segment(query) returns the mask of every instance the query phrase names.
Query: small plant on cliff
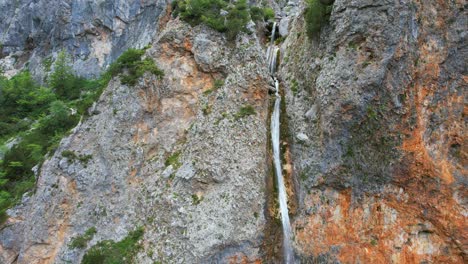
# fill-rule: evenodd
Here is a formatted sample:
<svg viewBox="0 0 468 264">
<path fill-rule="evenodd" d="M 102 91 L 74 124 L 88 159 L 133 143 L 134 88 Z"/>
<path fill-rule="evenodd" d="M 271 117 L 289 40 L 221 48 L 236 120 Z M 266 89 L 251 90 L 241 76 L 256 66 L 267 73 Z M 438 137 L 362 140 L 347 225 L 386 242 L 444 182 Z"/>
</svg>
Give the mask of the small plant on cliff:
<svg viewBox="0 0 468 264">
<path fill-rule="evenodd" d="M 159 78 L 162 78 L 164 75 L 163 71 L 159 69 L 151 58 L 146 58 L 142 60 L 141 58 L 145 52 L 144 48 L 140 50 L 136 49 L 128 49 L 119 57 L 115 63 L 111 64 L 108 70 L 107 74 L 111 76 L 116 76 L 120 74 L 122 83 L 127 85 L 134 86 L 138 80 L 138 79 L 142 77 L 145 72 L 149 72 L 155 75 Z"/>
<path fill-rule="evenodd" d="M 203 92 L 206 96 L 207 95 L 211 93 L 216 91 L 223 86 L 225 81 L 222 79 L 215 79 L 213 85 L 213 87 L 212 88 L 207 90 Z"/>
<path fill-rule="evenodd" d="M 70 162 L 78 161 L 85 165 L 92 159 L 92 155 L 84 155 L 82 154 L 78 155 L 74 153 L 75 152 L 68 150 L 66 150 L 61 153 L 62 157 L 67 158 L 67 161 Z"/>
<path fill-rule="evenodd" d="M 81 263 L 84 264 L 98 264 L 96 263 L 105 264 L 130 263 L 134 263 L 134 258 L 138 252 L 142 248 L 138 241 L 143 237 L 144 231 L 143 227 L 129 233 L 127 237 L 122 240 L 117 242 L 110 240 L 101 241 L 89 249 L 84 256 Z"/>
<path fill-rule="evenodd" d="M 92 227 L 87 230 L 86 231 L 83 235 L 75 237 L 71 240 L 71 242 L 69 246 L 71 248 L 84 248 L 86 247 L 88 242 L 92 239 L 97 232 L 96 228 L 94 227 Z"/>
<path fill-rule="evenodd" d="M 327 6 L 327 4 L 323 4 L 324 1 L 316 0 L 308 0 L 307 5 L 305 12 L 305 19 L 307 28 L 307 32 L 310 37 L 315 35 L 320 32 L 322 26 L 328 23 L 332 7 L 329 2 Z"/>
<path fill-rule="evenodd" d="M 175 170 L 179 168 L 182 164 L 180 163 L 179 158 L 181 153 L 182 152 L 179 151 L 175 152 L 168 157 L 165 162 L 165 166 L 169 166 L 172 165 Z"/>
<path fill-rule="evenodd" d="M 200 204 L 203 199 L 203 196 L 198 196 L 197 194 L 193 194 L 192 197 L 192 203 L 193 205 L 197 205 Z"/>
<path fill-rule="evenodd" d="M 236 120 L 243 118 L 250 115 L 255 115 L 256 113 L 254 107 L 250 105 L 245 105 L 247 106 L 242 106 L 239 110 L 234 116 Z"/>
</svg>

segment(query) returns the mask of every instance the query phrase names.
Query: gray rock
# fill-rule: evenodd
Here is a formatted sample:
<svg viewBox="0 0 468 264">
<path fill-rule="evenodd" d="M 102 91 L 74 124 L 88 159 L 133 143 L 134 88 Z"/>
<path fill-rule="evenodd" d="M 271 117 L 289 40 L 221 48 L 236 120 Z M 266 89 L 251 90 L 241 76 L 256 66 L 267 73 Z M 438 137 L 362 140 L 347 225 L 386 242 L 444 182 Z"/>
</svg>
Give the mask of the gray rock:
<svg viewBox="0 0 468 264">
<path fill-rule="evenodd" d="M 0 0 L 0 42 L 7 58 L 0 60 L 0 66 L 6 60 L 11 60 L 10 54 L 17 58 L 14 63 L 16 69 L 23 67 L 27 61 L 31 72 L 41 80 L 45 70 L 42 64 L 43 59 L 57 54 L 60 50 L 65 49 L 72 57 L 74 70 L 79 74 L 85 76 L 97 76 L 107 65 L 115 60 L 122 52 L 131 47 L 141 48 L 148 44 L 158 29 L 158 21 L 166 6 L 166 1 L 160 0 L 140 1 L 108 0 L 91 2 L 72 0 L 32 1 L 24 0 L 16 1 Z M 15 74 L 10 68 L 6 68 L 8 74 Z"/>
<path fill-rule="evenodd" d="M 162 172 L 161 176 L 162 174 L 162 177 L 167 179 L 168 178 L 174 173 L 174 170 L 172 165 L 170 165 Z"/>
<path fill-rule="evenodd" d="M 315 121 L 317 118 L 317 105 L 314 104 L 305 114 L 305 117 L 310 120 L 313 121 Z"/>
<path fill-rule="evenodd" d="M 178 178 L 181 178 L 185 180 L 189 180 L 193 178 L 195 175 L 195 171 L 191 163 L 184 163 L 178 171 L 177 171 L 175 176 Z"/>
<path fill-rule="evenodd" d="M 291 19 L 289 16 L 286 16 L 281 19 L 278 26 L 279 30 L 279 32 L 280 36 L 285 37 L 288 35 L 289 31 L 289 26 Z"/>
<path fill-rule="evenodd" d="M 303 133 L 298 133 L 296 136 L 297 139 L 302 142 L 306 142 L 309 141 L 309 137 Z"/>
</svg>

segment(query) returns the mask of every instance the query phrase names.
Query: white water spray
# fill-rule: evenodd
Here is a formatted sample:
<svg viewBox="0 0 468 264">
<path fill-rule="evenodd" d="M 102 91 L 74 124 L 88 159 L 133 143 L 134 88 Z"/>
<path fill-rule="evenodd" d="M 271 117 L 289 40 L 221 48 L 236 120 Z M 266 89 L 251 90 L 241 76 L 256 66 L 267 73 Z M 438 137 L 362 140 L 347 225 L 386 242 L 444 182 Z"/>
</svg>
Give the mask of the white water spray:
<svg viewBox="0 0 468 264">
<path fill-rule="evenodd" d="M 281 97 L 279 94 L 279 82 L 275 76 L 277 61 L 278 47 L 274 46 L 274 40 L 276 28 L 276 22 L 275 22 L 272 30 L 271 43 L 267 51 L 267 60 L 270 73 L 274 79 L 275 85 L 275 92 L 276 98 L 273 112 L 271 118 L 271 132 L 275 169 L 278 186 L 278 197 L 280 206 L 283 234 L 283 246 L 284 262 L 287 264 L 294 263 L 294 257 L 291 242 L 292 233 L 290 223 L 287 201 L 287 195 L 282 172 L 280 154 L 280 111 Z"/>
</svg>

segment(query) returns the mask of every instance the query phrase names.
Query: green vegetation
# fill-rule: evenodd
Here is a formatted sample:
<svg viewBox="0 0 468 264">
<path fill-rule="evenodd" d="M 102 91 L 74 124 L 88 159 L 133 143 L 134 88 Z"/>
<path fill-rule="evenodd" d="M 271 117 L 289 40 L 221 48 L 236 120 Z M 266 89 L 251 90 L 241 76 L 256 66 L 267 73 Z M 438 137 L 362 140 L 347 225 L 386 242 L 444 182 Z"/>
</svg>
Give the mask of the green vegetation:
<svg viewBox="0 0 468 264">
<path fill-rule="evenodd" d="M 82 260 L 81 264 L 113 264 L 134 263 L 134 258 L 135 256 L 141 248 L 141 245 L 137 242 L 143 237 L 144 231 L 143 227 L 129 233 L 127 237 L 122 240 L 118 242 L 113 241 L 109 240 L 102 241 L 92 247 L 87 251 Z"/>
<path fill-rule="evenodd" d="M 150 58 L 141 59 L 145 52 L 144 48 L 141 50 L 135 49 L 129 49 L 120 56 L 115 63 L 114 63 L 109 67 L 108 74 L 112 76 L 116 76 L 120 74 L 121 80 L 122 83 L 127 85 L 134 86 L 139 78 L 141 78 L 145 72 L 149 72 L 155 75 L 159 78 L 163 78 L 164 74 L 155 64 L 153 60 Z"/>
<path fill-rule="evenodd" d="M 192 203 L 193 205 L 197 205 L 201 203 L 202 200 L 203 202 L 203 197 L 201 196 L 200 198 L 197 194 L 193 194 L 192 197 Z"/>
<path fill-rule="evenodd" d="M 45 58 L 42 62 L 42 63 L 46 72 L 50 72 L 51 68 L 53 62 L 52 57 L 49 57 Z"/>
<path fill-rule="evenodd" d="M 172 165 L 174 170 L 178 169 L 182 165 L 179 160 L 181 152 L 179 151 L 177 151 L 167 158 L 165 162 L 165 166 L 169 166 Z"/>
<path fill-rule="evenodd" d="M 86 247 L 88 242 L 93 238 L 97 231 L 95 227 L 90 227 L 83 235 L 76 237 L 74 237 L 69 245 L 70 248 L 84 248 Z"/>
<path fill-rule="evenodd" d="M 321 31 L 322 26 L 328 23 L 332 8 L 332 5 L 328 5 L 322 4 L 321 0 L 307 0 L 307 7 L 305 13 L 305 19 L 307 28 L 307 32 L 311 38 L 312 37 Z"/>
<path fill-rule="evenodd" d="M 78 161 L 84 164 L 86 164 L 92 159 L 92 155 L 82 155 L 84 154 L 76 155 L 73 151 L 67 150 L 66 150 L 61 153 L 61 155 L 66 158 L 67 158 L 67 161 L 72 163 L 73 162 Z"/>
<path fill-rule="evenodd" d="M 76 76 L 71 68 L 69 59 L 64 51 L 59 53 L 54 63 L 45 61 L 47 67 L 51 64 L 53 71 L 50 75 L 47 87 L 39 86 L 28 71 L 24 71 L 9 79 L 0 75 L 0 146 L 4 145 L 9 139 L 14 139 L 15 144 L 9 149 L 4 147 L 0 150 L 3 155 L 0 165 L 0 223 L 6 219 L 6 210 L 18 202 L 24 193 L 32 189 L 35 185 L 35 178 L 32 170 L 34 166 L 42 164 L 47 153 L 54 151 L 60 141 L 79 121 L 81 117 L 87 115 L 89 107 L 98 99 L 112 77 L 122 74 L 122 82 L 133 84 L 146 70 L 160 77 L 162 73 L 150 58 L 140 60 L 145 51 L 131 49 L 126 52 L 98 79 L 89 80 Z M 63 151 L 62 155 L 71 161 L 77 160 L 85 164 L 93 157 L 86 155 L 77 155 L 72 152 Z"/>
<path fill-rule="evenodd" d="M 253 7 L 250 7 L 250 13 L 252 20 L 256 21 L 260 21 L 263 20 L 267 21 L 271 19 L 274 19 L 275 15 L 275 13 L 273 9 L 266 7 L 268 8 L 263 8 L 255 6 L 251 6 Z"/>
<path fill-rule="evenodd" d="M 291 91 L 292 91 L 294 96 L 297 95 L 298 91 L 299 85 L 296 79 L 293 79 L 292 82 Z"/>
<path fill-rule="evenodd" d="M 212 111 L 212 106 L 208 103 L 204 103 L 203 105 L 202 103 L 201 109 L 204 115 L 209 115 Z"/>
<path fill-rule="evenodd" d="M 205 91 L 204 92 L 205 95 L 211 94 L 211 93 L 216 91 L 223 86 L 225 81 L 222 79 L 218 79 L 214 80 L 214 82 L 213 87 Z"/>
<path fill-rule="evenodd" d="M 268 8 L 264 9 L 259 7 L 249 7 L 246 0 L 239 0 L 235 2 L 232 2 L 224 0 L 179 0 L 181 1 L 173 1 L 174 15 L 179 15 L 181 19 L 189 23 L 193 26 L 198 25 L 203 23 L 220 32 L 224 32 L 229 40 L 234 40 L 237 35 L 241 32 L 247 32 L 246 26 L 251 18 L 255 21 L 266 19 L 266 20 L 274 17 L 274 11 Z"/>
<path fill-rule="evenodd" d="M 234 116 L 236 120 L 243 118 L 250 115 L 255 115 L 256 113 L 254 107 L 250 105 L 245 105 L 247 106 L 242 106 L 239 110 Z"/>
</svg>

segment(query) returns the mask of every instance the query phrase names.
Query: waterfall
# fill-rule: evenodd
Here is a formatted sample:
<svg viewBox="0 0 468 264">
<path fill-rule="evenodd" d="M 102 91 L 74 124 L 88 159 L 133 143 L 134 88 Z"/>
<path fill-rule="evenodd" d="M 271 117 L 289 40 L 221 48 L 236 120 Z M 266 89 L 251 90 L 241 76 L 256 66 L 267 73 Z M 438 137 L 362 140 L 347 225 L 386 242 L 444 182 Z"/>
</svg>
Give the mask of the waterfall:
<svg viewBox="0 0 468 264">
<path fill-rule="evenodd" d="M 279 48 L 274 45 L 274 40 L 276 28 L 276 22 L 275 22 L 272 30 L 271 43 L 267 50 L 267 60 L 269 71 L 274 79 L 275 87 L 275 94 L 276 98 L 273 112 L 271 118 L 271 134 L 273 149 L 275 172 L 277 178 L 278 188 L 278 196 L 280 208 L 283 233 L 283 246 L 284 262 L 287 264 L 293 263 L 294 259 L 291 241 L 292 232 L 291 229 L 287 201 L 287 194 L 282 173 L 280 153 L 280 111 L 281 97 L 279 93 L 279 82 L 275 75 L 276 69 L 278 52 Z"/>
</svg>

